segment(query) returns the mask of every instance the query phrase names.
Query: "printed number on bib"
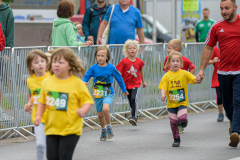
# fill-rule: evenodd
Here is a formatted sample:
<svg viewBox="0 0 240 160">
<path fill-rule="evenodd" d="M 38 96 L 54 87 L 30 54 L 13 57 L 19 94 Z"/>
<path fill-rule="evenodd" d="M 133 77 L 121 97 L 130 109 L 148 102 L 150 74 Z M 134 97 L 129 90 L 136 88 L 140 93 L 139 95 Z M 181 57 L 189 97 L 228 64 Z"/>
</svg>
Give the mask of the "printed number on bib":
<svg viewBox="0 0 240 160">
<path fill-rule="evenodd" d="M 109 92 L 109 87 L 106 87 L 102 85 L 95 85 L 94 88 L 93 94 L 93 98 L 103 98 L 107 96 L 108 96 Z"/>
<path fill-rule="evenodd" d="M 32 101 L 33 105 L 37 105 L 38 104 L 38 100 L 40 96 L 40 90 L 42 89 L 35 89 L 37 90 L 33 90 L 32 93 Z"/>
<path fill-rule="evenodd" d="M 48 91 L 46 98 L 46 105 L 47 105 L 49 109 L 54 110 L 58 110 L 65 111 L 67 110 L 68 102 L 68 93 L 63 93 L 51 91 Z"/>
<path fill-rule="evenodd" d="M 169 93 L 169 102 L 174 103 L 176 103 L 181 102 L 187 100 L 185 98 L 185 94 L 184 89 L 179 89 L 177 90 L 170 90 Z"/>
</svg>

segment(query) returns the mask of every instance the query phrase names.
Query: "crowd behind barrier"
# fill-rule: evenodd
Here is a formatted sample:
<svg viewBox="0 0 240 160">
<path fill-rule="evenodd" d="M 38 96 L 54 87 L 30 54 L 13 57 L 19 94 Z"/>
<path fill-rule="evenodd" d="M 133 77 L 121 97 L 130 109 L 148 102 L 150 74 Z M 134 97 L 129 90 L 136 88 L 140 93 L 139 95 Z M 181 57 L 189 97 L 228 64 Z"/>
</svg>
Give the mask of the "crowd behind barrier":
<svg viewBox="0 0 240 160">
<path fill-rule="evenodd" d="M 7 62 L 1 62 L 0 72 L 2 77 L 1 99 L 0 114 L 0 133 L 2 133 L 0 139 L 12 137 L 14 134 L 18 134 L 27 139 L 20 131 L 21 130 L 29 133 L 34 136 L 35 135 L 25 128 L 33 127 L 32 121 L 30 113 L 24 111 L 24 105 L 27 101 L 27 95 L 28 89 L 26 83 L 27 79 L 29 76 L 26 64 L 26 59 L 29 52 L 34 49 L 38 49 L 46 52 L 52 48 L 55 49 L 60 47 L 35 46 L 37 47 L 22 47 L 6 48 L 2 51 L 0 56 L 6 55 L 9 57 Z M 150 119 L 157 118 L 157 116 L 166 113 L 166 102 L 161 102 L 161 92 L 158 88 L 160 81 L 164 74 L 163 67 L 164 61 L 167 55 L 167 44 L 156 44 L 146 45 L 144 44 L 140 46 L 138 57 L 145 61 L 145 66 L 143 69 L 145 80 L 148 85 L 146 88 L 140 88 L 139 101 L 139 116 L 144 116 Z M 211 64 L 205 71 L 205 76 L 203 81 L 201 84 L 193 85 L 189 85 L 189 108 L 197 112 L 202 111 L 211 105 L 217 108 L 215 101 L 215 90 L 211 89 L 211 79 L 213 71 L 213 67 Z M 124 97 L 120 88 L 114 79 L 113 87 L 115 91 L 115 97 L 110 110 L 112 119 L 122 124 L 123 124 L 122 120 L 127 120 L 124 114 L 130 112 L 130 107 L 128 103 L 127 97 Z M 184 45 L 182 52 L 183 55 L 191 60 L 195 65 L 198 73 L 200 65 L 202 52 L 205 45 L 204 43 L 190 43 Z M 95 51 L 98 46 L 82 47 L 70 47 L 83 62 L 86 72 L 89 67 L 97 62 L 95 58 Z M 124 57 L 122 50 L 124 45 L 109 45 L 111 55 L 111 59 L 109 62 L 116 66 Z M 96 108 L 94 104 L 84 119 L 84 125 L 94 129 L 93 125 L 101 126 L 92 119 L 97 118 Z M 93 78 L 88 83 L 88 88 L 91 94 L 93 91 Z M 202 104 L 201 108 L 195 104 Z M 150 110 L 156 110 L 155 114 Z"/>
</svg>

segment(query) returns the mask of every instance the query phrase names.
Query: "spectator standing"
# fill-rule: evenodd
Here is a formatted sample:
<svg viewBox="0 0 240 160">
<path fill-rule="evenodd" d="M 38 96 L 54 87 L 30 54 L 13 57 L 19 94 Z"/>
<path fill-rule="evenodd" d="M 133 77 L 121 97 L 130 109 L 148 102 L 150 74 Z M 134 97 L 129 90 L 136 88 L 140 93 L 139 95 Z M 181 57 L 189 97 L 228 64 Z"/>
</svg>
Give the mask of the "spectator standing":
<svg viewBox="0 0 240 160">
<path fill-rule="evenodd" d="M 77 37 L 77 29 L 74 24 L 70 21 L 70 19 L 74 14 L 74 6 L 72 2 L 68 1 L 61 1 L 58 6 L 57 10 L 57 14 L 58 18 L 54 19 L 52 33 L 52 46 L 78 46 L 87 45 L 91 45 L 94 43 L 91 41 L 87 41 L 86 43 L 78 42 Z"/>
<path fill-rule="evenodd" d="M 210 12 L 208 8 L 204 8 L 202 11 L 203 15 L 203 19 L 199 21 L 198 22 L 195 27 L 195 36 L 196 42 L 205 42 L 208 32 L 210 28 L 215 21 L 211 19 L 209 19 Z"/>
<path fill-rule="evenodd" d="M 0 24 L 1 22 L 3 32 L 5 36 L 5 39 L 6 47 L 14 47 L 14 37 L 15 29 L 14 18 L 12 10 L 9 5 L 5 3 L 0 0 Z"/>
<path fill-rule="evenodd" d="M 220 49 L 220 55 L 221 59 L 217 73 L 218 73 L 218 77 L 223 100 L 223 106 L 226 112 L 227 117 L 230 121 L 230 127 L 229 129 L 231 133 L 229 146 L 233 147 L 237 147 L 239 142 L 240 124 L 240 89 L 240 67 L 239 63 L 240 59 L 240 24 L 240 15 L 237 14 L 237 6 L 235 0 L 221 0 L 220 6 L 221 14 L 223 18 L 214 23 L 210 29 L 207 37 L 205 42 L 206 44 L 202 54 L 202 59 L 200 69 L 198 75 L 200 78 L 197 80 L 200 82 L 202 81 L 205 69 L 211 57 L 213 49 L 218 40 Z"/>
<path fill-rule="evenodd" d="M 94 38 L 94 44 L 96 44 L 97 40 L 98 30 L 101 23 L 103 21 L 108 9 L 110 6 L 110 4 L 106 1 L 108 0 L 97 0 L 96 3 L 92 4 L 91 6 L 87 8 L 85 13 L 84 16 L 82 24 L 83 32 L 86 38 L 86 41 L 91 39 L 91 36 L 95 37 Z"/>
<path fill-rule="evenodd" d="M 142 21 L 141 16 L 139 9 L 130 5 L 130 0 L 119 0 L 119 4 L 116 4 L 110 21 L 110 31 L 109 40 L 108 44 L 124 44 L 126 40 L 131 39 L 131 40 L 135 40 L 135 30 L 137 27 L 137 31 L 139 39 L 141 44 L 144 44 L 144 37 Z M 110 6 L 104 19 L 100 26 L 98 31 L 97 44 L 101 44 L 102 42 L 102 38 L 101 38 L 105 29 L 108 24 L 110 15 L 111 14 L 112 6 Z"/>
</svg>

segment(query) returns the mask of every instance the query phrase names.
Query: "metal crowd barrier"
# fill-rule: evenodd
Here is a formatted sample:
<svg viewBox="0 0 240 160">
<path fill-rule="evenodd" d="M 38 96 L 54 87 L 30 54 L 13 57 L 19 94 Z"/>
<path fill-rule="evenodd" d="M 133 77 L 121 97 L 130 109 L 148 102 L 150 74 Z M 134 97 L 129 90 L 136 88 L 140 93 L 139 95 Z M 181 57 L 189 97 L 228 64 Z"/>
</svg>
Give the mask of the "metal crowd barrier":
<svg viewBox="0 0 240 160">
<path fill-rule="evenodd" d="M 7 139 L 17 133 L 26 139 L 28 138 L 19 131 L 21 130 L 33 135 L 35 135 L 25 128 L 33 127 L 30 114 L 24 111 L 24 103 L 26 105 L 28 89 L 26 85 L 26 81 L 29 76 L 25 61 L 29 52 L 34 49 L 39 49 L 46 52 L 52 48 L 55 49 L 61 46 L 40 46 L 38 47 L 25 47 L 5 48 L 5 50 L 0 53 L 1 58 L 0 71 L 1 76 L 0 109 L 0 132 L 5 132 L 0 138 L 1 140 L 8 135 Z M 167 44 L 155 44 L 147 45 L 145 44 L 140 46 L 138 57 L 144 61 L 145 65 L 143 68 L 144 76 L 147 86 L 146 88 L 140 88 L 140 93 L 138 96 L 139 112 L 139 116 L 144 116 L 149 119 L 158 118 L 157 116 L 164 114 L 166 111 L 166 102 L 161 102 L 161 93 L 158 87 L 161 79 L 165 73 L 163 70 L 164 61 L 167 55 Z M 203 82 L 201 84 L 193 85 L 189 85 L 189 108 L 196 112 L 203 111 L 208 107 L 211 106 L 217 107 L 215 103 L 215 91 L 210 88 L 213 69 L 212 65 L 206 68 Z M 122 114 L 130 113 L 130 108 L 127 97 L 124 96 L 115 79 L 113 85 L 115 96 L 110 111 L 112 119 L 122 124 L 123 124 L 122 120 L 129 120 Z M 197 69 L 195 75 L 196 75 L 199 70 L 201 59 L 202 51 L 205 45 L 201 43 L 193 43 L 189 44 L 185 44 L 182 51 L 183 55 L 191 60 L 195 65 Z M 84 46 L 80 47 L 70 47 L 83 62 L 85 70 L 87 71 L 89 67 L 97 62 L 95 58 L 95 51 L 98 46 Z M 111 53 L 111 59 L 109 62 L 116 66 L 125 56 L 122 54 L 123 45 L 108 45 Z M 100 126 L 100 125 L 92 119 L 97 118 L 96 106 L 94 104 L 84 119 L 84 125 L 94 129 L 93 125 Z M 93 79 L 92 77 L 88 83 L 88 88 L 91 94 L 93 91 Z M 155 114 L 151 113 L 151 110 L 158 110 Z M 196 105 L 198 104 L 202 104 L 201 108 Z"/>
</svg>

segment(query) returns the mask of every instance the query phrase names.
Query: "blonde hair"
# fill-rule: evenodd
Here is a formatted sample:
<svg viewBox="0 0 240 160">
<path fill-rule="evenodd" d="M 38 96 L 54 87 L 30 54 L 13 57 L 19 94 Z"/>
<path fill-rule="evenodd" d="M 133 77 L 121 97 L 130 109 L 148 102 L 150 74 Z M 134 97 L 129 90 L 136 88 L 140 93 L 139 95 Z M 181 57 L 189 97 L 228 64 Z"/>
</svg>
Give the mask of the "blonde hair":
<svg viewBox="0 0 240 160">
<path fill-rule="evenodd" d="M 168 59 L 165 66 L 164 67 L 166 70 L 169 65 L 173 55 L 178 55 L 180 59 L 180 64 L 181 68 L 183 65 L 182 54 L 181 53 L 176 51 L 173 51 L 169 53 L 168 58 Z"/>
<path fill-rule="evenodd" d="M 45 59 L 46 60 L 46 64 L 48 64 L 48 59 L 44 52 L 43 52 L 40 50 L 39 50 L 35 49 L 37 50 L 32 50 L 28 55 L 26 61 L 28 71 L 30 75 L 33 75 L 35 73 L 34 70 L 31 69 L 32 65 L 31 64 L 35 57 L 38 56 L 39 56 Z"/>
<path fill-rule="evenodd" d="M 174 39 L 170 41 L 169 40 L 168 46 L 170 43 L 170 46 L 171 44 L 175 51 L 175 48 L 177 48 L 179 53 L 180 51 L 181 53 L 183 46 L 182 41 L 179 39 Z"/>
<path fill-rule="evenodd" d="M 81 23 L 79 22 L 74 22 L 73 24 L 76 26 Z"/>
<path fill-rule="evenodd" d="M 73 74 L 73 75 L 82 77 L 85 73 L 85 70 L 81 64 L 82 62 L 81 60 L 77 58 L 76 54 L 74 53 L 72 49 L 68 48 L 59 48 L 55 50 L 51 57 L 51 64 L 52 64 L 53 60 L 59 60 L 62 56 L 67 62 L 68 60 L 69 66 L 72 68 L 69 71 L 69 73 Z M 53 74 L 52 67 L 52 66 L 53 65 L 49 65 L 48 68 L 51 74 Z"/>
<path fill-rule="evenodd" d="M 55 50 L 52 48 L 46 53 L 44 54 L 48 57 L 51 57 L 53 53 Z"/>
<path fill-rule="evenodd" d="M 127 51 L 129 44 L 135 44 L 138 51 L 139 49 L 139 45 L 138 41 L 129 39 L 125 42 L 123 49 L 123 53 L 127 58 L 128 54 Z M 138 52 L 136 55 L 137 57 Z"/>
<path fill-rule="evenodd" d="M 100 47 L 99 45 L 95 51 L 95 59 L 97 56 L 97 52 L 100 50 L 106 50 L 107 52 L 107 58 L 106 62 L 109 63 L 107 62 L 111 59 L 110 52 L 109 48 L 105 45 L 100 45 Z"/>
</svg>

